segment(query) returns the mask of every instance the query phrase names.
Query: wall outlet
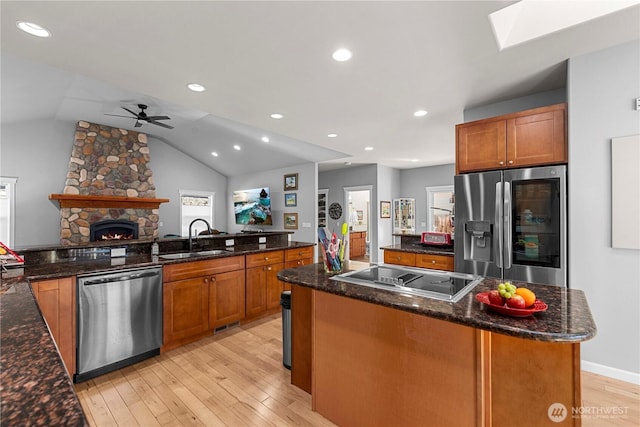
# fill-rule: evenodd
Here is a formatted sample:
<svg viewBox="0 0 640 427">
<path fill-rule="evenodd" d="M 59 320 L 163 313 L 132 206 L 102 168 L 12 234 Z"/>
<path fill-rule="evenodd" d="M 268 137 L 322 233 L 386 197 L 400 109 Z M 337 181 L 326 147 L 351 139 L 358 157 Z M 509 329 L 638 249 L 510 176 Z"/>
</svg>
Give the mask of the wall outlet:
<svg viewBox="0 0 640 427">
<path fill-rule="evenodd" d="M 227 247 L 232 246 L 234 246 L 234 239 L 227 239 L 225 242 L 225 244 Z"/>
<path fill-rule="evenodd" d="M 122 257 L 126 256 L 126 248 L 113 248 L 110 250 L 111 256 L 112 258 L 117 257 Z"/>
<path fill-rule="evenodd" d="M 636 98 L 635 101 L 635 108 L 636 110 L 640 110 L 640 98 Z"/>
<path fill-rule="evenodd" d="M 259 237 L 259 243 L 266 243 L 266 237 Z"/>
</svg>

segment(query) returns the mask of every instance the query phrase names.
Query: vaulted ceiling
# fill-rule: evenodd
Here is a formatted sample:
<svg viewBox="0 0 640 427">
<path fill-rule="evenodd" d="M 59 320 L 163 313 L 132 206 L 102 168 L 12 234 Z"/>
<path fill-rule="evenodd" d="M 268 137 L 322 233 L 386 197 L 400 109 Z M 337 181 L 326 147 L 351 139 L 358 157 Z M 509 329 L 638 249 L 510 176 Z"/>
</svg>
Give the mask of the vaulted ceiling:
<svg viewBox="0 0 640 427">
<path fill-rule="evenodd" d="M 171 130 L 147 124 L 138 129 L 158 138 L 227 176 L 285 167 L 307 161 L 319 161 L 321 170 L 352 164 L 377 163 L 403 169 L 454 162 L 454 125 L 463 121 L 463 109 L 566 86 L 566 59 L 640 37 L 640 9 L 638 5 L 500 51 L 487 15 L 515 2 L 507 1 L 424 1 L 420 2 L 318 1 L 311 2 L 223 1 L 1 1 L 1 122 L 6 124 L 35 119 L 83 120 L 132 129 L 136 120 L 104 114 L 129 114 L 120 107 L 137 110 L 136 103 L 148 104 L 148 114 L 170 116 Z M 18 20 L 35 22 L 52 31 L 52 38 L 40 39 L 23 33 L 15 27 Z M 336 63 L 330 55 L 341 46 L 353 50 L 352 60 Z M 193 81 L 206 86 L 206 92 L 194 93 L 185 87 Z M 425 117 L 414 117 L 412 113 L 420 108 L 429 111 Z M 277 121 L 269 117 L 276 112 L 285 116 Z"/>
</svg>

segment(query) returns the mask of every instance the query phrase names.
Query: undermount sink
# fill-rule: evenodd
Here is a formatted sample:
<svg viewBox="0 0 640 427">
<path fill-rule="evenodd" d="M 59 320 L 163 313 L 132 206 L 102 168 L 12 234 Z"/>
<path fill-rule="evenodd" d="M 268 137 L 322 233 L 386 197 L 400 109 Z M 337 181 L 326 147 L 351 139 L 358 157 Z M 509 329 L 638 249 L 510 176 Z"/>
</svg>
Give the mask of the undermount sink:
<svg viewBox="0 0 640 427">
<path fill-rule="evenodd" d="M 159 258 L 166 259 L 181 259 L 198 257 L 207 256 L 211 256 L 223 254 L 229 252 L 226 250 L 210 250 L 206 251 L 192 252 L 187 252 L 168 254 L 159 255 Z"/>
</svg>

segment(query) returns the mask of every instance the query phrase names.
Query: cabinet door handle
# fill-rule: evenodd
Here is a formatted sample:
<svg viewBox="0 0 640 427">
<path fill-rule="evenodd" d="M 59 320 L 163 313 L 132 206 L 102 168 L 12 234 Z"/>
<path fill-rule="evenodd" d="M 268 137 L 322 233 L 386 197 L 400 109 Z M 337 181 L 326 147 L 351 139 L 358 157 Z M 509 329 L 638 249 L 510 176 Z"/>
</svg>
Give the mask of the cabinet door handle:
<svg viewBox="0 0 640 427">
<path fill-rule="evenodd" d="M 270 259 L 268 257 L 264 257 L 264 260 L 267 261 Z"/>
<path fill-rule="evenodd" d="M 216 281 L 216 280 L 215 276 L 212 276 L 210 280 L 211 280 L 212 283 L 215 283 Z"/>
<path fill-rule="evenodd" d="M 499 165 L 504 165 L 504 161 L 499 161 Z"/>
<path fill-rule="evenodd" d="M 264 269 L 267 271 L 271 271 L 272 269 L 272 267 L 270 266 L 268 266 Z"/>
<path fill-rule="evenodd" d="M 209 278 L 205 277 L 204 279 L 203 277 L 203 281 L 205 284 L 209 284 Z"/>
<path fill-rule="evenodd" d="M 515 162 L 513 160 L 509 160 L 508 162 L 509 164 L 513 164 Z"/>
</svg>

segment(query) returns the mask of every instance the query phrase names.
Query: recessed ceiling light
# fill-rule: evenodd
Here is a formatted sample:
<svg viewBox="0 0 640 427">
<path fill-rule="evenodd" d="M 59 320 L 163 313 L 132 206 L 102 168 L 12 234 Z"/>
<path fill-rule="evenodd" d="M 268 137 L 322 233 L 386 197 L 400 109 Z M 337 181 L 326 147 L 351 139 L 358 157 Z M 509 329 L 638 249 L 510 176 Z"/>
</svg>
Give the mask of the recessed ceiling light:
<svg viewBox="0 0 640 427">
<path fill-rule="evenodd" d="M 216 152 L 211 152 L 211 155 L 215 157 L 218 157 L 218 153 Z"/>
<path fill-rule="evenodd" d="M 234 149 L 240 151 L 241 149 L 241 147 L 240 146 L 236 144 L 236 145 L 233 146 Z"/>
<path fill-rule="evenodd" d="M 202 92 L 206 90 L 206 89 L 204 86 L 197 83 L 191 83 L 186 86 L 189 88 L 189 89 L 195 92 Z"/>
<path fill-rule="evenodd" d="M 333 59 L 339 62 L 349 61 L 352 57 L 352 52 L 349 50 L 345 48 L 341 48 L 335 51 L 334 51 L 332 55 Z"/>
<path fill-rule="evenodd" d="M 427 115 L 429 113 L 425 110 L 418 110 L 413 113 L 413 115 L 416 117 L 422 117 Z"/>
<path fill-rule="evenodd" d="M 270 141 L 269 137 L 265 136 L 264 135 L 261 139 L 263 142 L 268 143 Z"/>
<path fill-rule="evenodd" d="M 414 163 L 418 162 L 420 160 L 418 159 L 411 159 L 410 161 Z"/>
<path fill-rule="evenodd" d="M 336 138 L 338 135 L 335 133 L 329 133 L 327 136 L 327 137 L 332 138 Z"/>
<path fill-rule="evenodd" d="M 352 164 L 352 163 L 347 161 L 343 163 L 345 164 L 343 165 L 348 166 Z"/>
<path fill-rule="evenodd" d="M 367 146 L 369 147 L 365 147 L 364 150 L 366 151 L 370 151 L 374 150 L 374 147 L 373 147 Z"/>
<path fill-rule="evenodd" d="M 270 116 L 271 118 L 276 119 L 282 119 L 284 116 L 282 114 L 278 113 L 272 113 Z"/>
<path fill-rule="evenodd" d="M 39 37 L 45 38 L 51 36 L 51 32 L 39 25 L 34 23 L 22 21 L 15 22 L 19 29 L 32 35 Z"/>
</svg>

